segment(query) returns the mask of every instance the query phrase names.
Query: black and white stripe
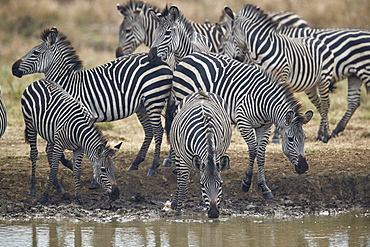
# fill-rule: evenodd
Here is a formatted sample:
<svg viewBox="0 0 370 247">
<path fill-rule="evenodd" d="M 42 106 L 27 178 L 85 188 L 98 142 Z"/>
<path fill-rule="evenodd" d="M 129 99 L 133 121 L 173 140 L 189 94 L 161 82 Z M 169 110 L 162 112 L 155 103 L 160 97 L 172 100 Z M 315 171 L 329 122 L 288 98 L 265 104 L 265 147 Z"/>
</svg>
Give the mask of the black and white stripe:
<svg viewBox="0 0 370 247">
<path fill-rule="evenodd" d="M 134 170 L 138 169 L 138 166 L 144 159 L 154 135 L 155 141 L 155 149 L 153 162 L 147 176 L 153 176 L 159 164 L 160 154 L 163 132 L 161 121 L 161 113 L 170 92 L 172 83 L 172 72 L 166 64 L 152 65 L 148 63 L 148 54 L 135 54 L 121 57 L 103 65 L 87 70 L 82 70 L 82 64 L 66 37 L 66 36 L 54 28 L 43 31 L 42 36 L 43 42 L 33 48 L 13 65 L 13 74 L 19 77 L 33 73 L 44 73 L 46 78 L 59 84 L 69 93 L 84 104 L 91 112 L 98 122 L 107 122 L 122 119 L 136 113 L 144 129 L 145 137 L 143 144 L 136 158 L 132 163 L 129 169 Z"/>
<path fill-rule="evenodd" d="M 216 94 L 223 98 L 229 107 L 229 115 L 232 123 L 236 123 L 244 139 L 248 145 L 250 159 L 245 179 L 243 180 L 242 187 L 244 191 L 248 191 L 251 181 L 254 162 L 257 157 L 258 173 L 258 184 L 261 188 L 264 196 L 268 198 L 274 197 L 266 184 L 264 173 L 265 151 L 270 133 L 270 129 L 273 123 L 282 134 L 282 145 L 284 153 L 295 167 L 297 173 L 304 173 L 308 168 L 304 151 L 305 134 L 301 126 L 311 119 L 313 112 L 309 111 L 304 114 L 300 113 L 301 106 L 294 97 L 288 84 L 274 82 L 261 70 L 257 67 L 244 64 L 224 56 L 211 53 L 200 53 L 196 52 L 184 58 L 175 68 L 173 83 L 173 91 L 177 101 L 181 101 L 186 95 L 191 94 L 199 89 Z M 172 115 L 173 107 L 168 107 L 167 117 Z M 167 130 L 172 127 L 166 126 Z"/>
<path fill-rule="evenodd" d="M 25 123 L 25 137 L 30 145 L 30 156 L 32 163 L 32 173 L 30 194 L 35 196 L 36 190 L 35 185 L 36 183 L 35 172 L 38 153 L 37 146 L 37 134 L 47 141 L 47 146 L 46 151 L 50 169 L 49 179 L 41 200 L 42 205 L 47 203 L 50 186 L 56 181 L 58 193 L 64 193 L 64 190 L 57 180 L 58 163 L 65 149 L 73 150 L 74 158 L 73 172 L 74 176 L 76 202 L 83 204 L 80 188 L 81 161 L 85 152 L 92 164 L 94 173 L 94 178 L 108 193 L 111 199 L 115 199 L 119 197 L 119 191 L 114 175 L 115 167 L 111 158 L 114 153 L 114 151 L 106 147 L 106 141 L 102 138 L 101 134 L 94 125 L 93 117 L 89 111 L 56 83 L 46 80 L 39 80 L 29 85 L 23 93 L 21 101 L 23 115 Z"/>
<path fill-rule="evenodd" d="M 230 119 L 227 112 L 228 108 L 222 98 L 212 93 L 207 93 L 201 91 L 187 96 L 179 103 L 176 115 L 173 120 L 169 137 L 172 150 L 172 155 L 176 168 L 178 186 L 171 207 L 180 213 L 183 206 L 183 202 L 188 190 L 187 184 L 189 179 L 190 171 L 192 166 L 199 170 L 201 175 L 200 182 L 202 186 L 202 194 L 208 208 L 208 216 L 216 219 L 219 215 L 219 205 L 222 193 L 222 186 L 221 171 L 230 167 L 228 157 L 225 153 L 229 147 L 232 133 Z"/>
<path fill-rule="evenodd" d="M 135 1 L 131 0 L 125 5 L 117 5 L 117 9 L 124 17 L 124 19 L 120 26 L 119 33 L 119 40 L 116 51 L 116 57 L 129 54 L 135 51 L 138 46 L 143 43 L 150 48 L 154 41 L 154 33 L 158 25 L 158 23 L 150 12 L 151 9 L 156 15 L 163 11 L 157 7 L 148 4 L 141 1 Z M 207 22 L 203 24 L 191 22 L 189 20 L 189 24 L 194 31 L 195 32 L 206 37 L 211 44 L 211 51 L 214 52 L 219 53 L 220 36 L 215 24 Z"/>
<path fill-rule="evenodd" d="M 7 126 L 7 113 L 5 105 L 3 100 L 2 97 L 1 86 L 0 88 L 0 139 L 3 136 L 6 130 Z"/>
<path fill-rule="evenodd" d="M 332 52 L 334 57 L 333 60 L 333 84 L 344 79 L 348 78 L 348 103 L 346 112 L 335 128 L 332 133 L 332 137 L 334 137 L 344 130 L 347 124 L 357 108 L 360 106 L 360 100 L 361 86 L 364 83 L 368 92 L 370 91 L 370 31 L 366 30 L 346 29 L 315 29 L 305 28 L 305 29 L 281 27 L 279 31 L 282 34 L 292 37 L 310 37 L 322 40 Z"/>
<path fill-rule="evenodd" d="M 245 61 L 245 54 L 247 54 L 254 64 L 260 67 L 274 78 L 289 82 L 294 92 L 305 92 L 308 96 L 310 100 L 316 107 L 321 115 L 321 120 L 317 140 L 321 140 L 326 143 L 331 137 L 328 120 L 328 110 L 330 106 L 329 93 L 333 72 L 333 55 L 329 48 L 320 39 L 308 38 L 291 38 L 281 34 L 277 30 L 278 24 L 257 7 L 250 5 L 245 5 L 236 16 L 229 7 L 225 7 L 225 11 L 231 19 L 233 39 L 241 54 L 236 54 L 236 58 L 241 61 Z"/>
<path fill-rule="evenodd" d="M 149 53 L 149 61 L 154 64 L 164 61 L 173 69 L 174 69 L 181 59 L 195 51 L 205 51 L 210 52 L 212 49 L 212 45 L 206 37 L 194 31 L 193 28 L 176 6 L 172 6 L 168 9 L 167 7 L 162 13 L 157 13 L 151 11 L 153 18 L 158 24 L 158 25 L 154 33 L 154 40 Z"/>
</svg>

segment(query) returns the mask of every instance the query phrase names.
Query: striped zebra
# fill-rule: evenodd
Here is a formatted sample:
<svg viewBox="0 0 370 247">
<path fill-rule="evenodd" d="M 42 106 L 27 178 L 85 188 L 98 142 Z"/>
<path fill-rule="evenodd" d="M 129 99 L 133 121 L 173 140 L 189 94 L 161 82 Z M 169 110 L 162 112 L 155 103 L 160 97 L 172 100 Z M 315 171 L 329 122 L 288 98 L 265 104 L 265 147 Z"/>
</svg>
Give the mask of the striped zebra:
<svg viewBox="0 0 370 247">
<path fill-rule="evenodd" d="M 118 4 L 117 9 L 124 18 L 119 29 L 119 39 L 116 51 L 116 57 L 133 53 L 138 46 L 143 43 L 148 47 L 152 46 L 154 39 L 154 33 L 158 25 L 150 11 L 151 10 L 157 14 L 163 12 L 159 8 L 140 1 L 135 1 L 131 0 L 124 6 Z M 216 29 L 216 25 L 208 22 L 205 22 L 204 24 L 189 22 L 189 24 L 195 32 L 200 34 L 206 37 L 212 45 L 211 50 L 213 52 L 219 53 L 220 35 Z"/>
<path fill-rule="evenodd" d="M 331 86 L 333 71 L 333 55 L 328 47 L 321 40 L 312 38 L 291 38 L 281 34 L 277 30 L 278 24 L 257 7 L 250 5 L 245 5 L 236 16 L 229 7 L 225 7 L 225 12 L 231 18 L 233 38 L 236 46 L 242 53 L 235 56 L 240 61 L 245 61 L 245 54 L 248 54 L 253 63 L 265 70 L 269 75 L 276 79 L 281 79 L 289 82 L 294 92 L 305 92 L 320 114 L 321 118 L 317 139 L 326 143 L 331 137 L 328 120 L 328 111 L 330 106 L 329 93 Z"/>
<path fill-rule="evenodd" d="M 340 132 L 344 131 L 345 127 L 356 110 L 360 105 L 360 101 L 361 87 L 364 82 L 368 93 L 370 90 L 370 31 L 366 30 L 350 29 L 301 29 L 282 27 L 280 27 L 279 32 L 290 37 L 310 37 L 322 40 L 332 52 L 334 57 L 333 62 L 334 71 L 333 74 L 333 84 L 347 78 L 348 80 L 348 91 L 347 95 L 348 101 L 346 112 L 330 135 L 335 138 Z"/>
<path fill-rule="evenodd" d="M 50 187 L 55 180 L 58 185 L 58 192 L 63 194 L 64 190 L 57 180 L 58 163 L 65 149 L 73 150 L 74 162 L 73 172 L 75 185 L 75 194 L 76 200 L 79 204 L 83 204 L 80 188 L 81 161 L 85 152 L 93 167 L 94 177 L 97 182 L 102 185 L 103 189 L 108 192 L 110 198 L 114 200 L 118 198 L 120 193 L 114 176 L 115 168 L 114 164 L 111 158 L 115 151 L 106 147 L 107 142 L 102 138 L 101 134 L 94 125 L 94 118 L 86 108 L 57 84 L 47 80 L 39 80 L 29 85 L 25 90 L 22 95 L 21 103 L 23 116 L 25 123 L 25 139 L 30 145 L 30 156 L 32 163 L 32 174 L 30 194 L 35 196 L 36 190 L 35 185 L 36 181 L 35 174 L 36 163 L 38 154 L 37 145 L 37 134 L 47 141 L 46 153 L 50 168 L 49 178 L 41 200 L 41 204 L 46 204 L 48 197 Z"/>
<path fill-rule="evenodd" d="M 136 158 L 132 163 L 128 170 L 137 170 L 140 164 L 144 159 L 154 135 L 155 138 L 155 147 L 154 158 L 147 176 L 154 176 L 159 165 L 160 151 L 163 134 L 163 129 L 161 121 L 161 112 L 170 92 L 172 83 L 172 71 L 165 63 L 155 66 L 148 63 L 148 54 L 135 54 L 121 57 L 103 65 L 87 70 L 82 70 L 82 63 L 65 35 L 54 28 L 44 30 L 41 36 L 43 42 L 33 48 L 24 56 L 13 64 L 12 70 L 14 75 L 18 77 L 33 73 L 44 73 L 46 78 L 59 84 L 69 93 L 84 104 L 96 118 L 96 122 L 107 122 L 122 119 L 136 113 L 144 129 L 145 137 L 141 148 Z"/>
<path fill-rule="evenodd" d="M 294 166 L 297 173 L 301 174 L 307 171 L 308 167 L 304 151 L 305 134 L 303 130 L 302 125 L 310 121 L 313 115 L 311 110 L 302 115 L 301 110 L 301 104 L 296 100 L 287 83 L 279 83 L 271 80 L 269 76 L 258 67 L 245 64 L 218 54 L 195 52 L 182 60 L 176 67 L 173 77 L 173 92 L 178 102 L 199 89 L 216 94 L 223 98 L 229 107 L 229 115 L 232 123 L 236 124 L 248 146 L 249 152 L 249 165 L 246 173 L 246 177 L 242 182 L 242 191 L 248 191 L 250 186 L 253 173 L 253 167 L 256 157 L 258 168 L 258 184 L 265 198 L 272 198 L 273 194 L 266 184 L 264 172 L 265 152 L 272 124 L 277 127 L 282 136 L 282 146 L 283 152 Z M 174 106 L 169 106 L 166 113 L 169 117 L 173 115 Z M 172 127 L 166 125 L 166 132 Z"/>
<path fill-rule="evenodd" d="M 161 63 L 164 61 L 174 70 L 175 66 L 183 58 L 194 51 L 204 51 L 211 52 L 212 48 L 212 45 L 206 37 L 194 31 L 190 22 L 186 20 L 186 19 L 176 6 L 171 6 L 168 10 L 167 6 L 162 13 L 156 13 L 153 11 L 150 12 L 158 25 L 154 33 L 155 38 L 149 52 L 149 61 L 154 64 Z"/>
<path fill-rule="evenodd" d="M 5 133 L 7 126 L 7 114 L 5 105 L 2 98 L 1 86 L 0 88 L 0 139 L 4 134 Z"/>
<path fill-rule="evenodd" d="M 191 167 L 193 166 L 200 171 L 201 176 L 200 181 L 202 188 L 202 195 L 206 203 L 208 210 L 208 218 L 219 218 L 219 205 L 222 193 L 222 186 L 221 171 L 230 168 L 229 158 L 225 153 L 229 147 L 232 133 L 230 119 L 227 112 L 228 107 L 221 97 L 212 93 L 208 93 L 200 91 L 187 96 L 179 103 L 176 115 L 173 120 L 169 137 L 172 150 L 172 154 L 176 167 L 178 185 L 171 208 L 176 210 L 179 215 L 183 206 L 183 201 L 188 191 L 187 183 L 188 183 Z"/>
</svg>

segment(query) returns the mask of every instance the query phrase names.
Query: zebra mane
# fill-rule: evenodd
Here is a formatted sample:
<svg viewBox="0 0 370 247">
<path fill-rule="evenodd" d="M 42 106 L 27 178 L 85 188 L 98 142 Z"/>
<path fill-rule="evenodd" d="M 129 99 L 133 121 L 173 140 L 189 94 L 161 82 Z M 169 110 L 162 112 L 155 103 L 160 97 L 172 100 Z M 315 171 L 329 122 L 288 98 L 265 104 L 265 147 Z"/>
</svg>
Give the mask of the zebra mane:
<svg viewBox="0 0 370 247">
<path fill-rule="evenodd" d="M 127 16 L 131 15 L 131 13 L 137 13 L 141 11 L 145 12 L 143 13 L 148 13 L 150 8 L 151 9 L 158 13 L 160 12 L 160 9 L 158 7 L 150 5 L 145 2 L 141 1 L 130 0 L 126 5 L 120 7 L 120 9 L 119 9 L 122 14 L 122 15 Z"/>
<path fill-rule="evenodd" d="M 285 100 L 292 110 L 294 111 L 297 121 L 302 123 L 305 122 L 305 116 L 301 113 L 302 109 L 302 103 L 295 97 L 292 89 L 290 84 L 286 81 L 278 81 L 277 83 L 285 96 Z"/>
<path fill-rule="evenodd" d="M 83 66 L 82 59 L 81 61 L 78 55 L 77 55 L 75 50 L 72 46 L 71 43 L 63 33 L 58 31 L 54 26 L 53 28 L 49 29 L 45 29 L 41 34 L 41 39 L 45 42 L 47 42 L 50 35 L 56 35 L 55 42 L 56 43 L 58 47 L 63 47 L 62 51 L 65 58 L 67 58 L 66 61 L 67 65 L 70 65 L 72 70 L 82 70 Z"/>
<path fill-rule="evenodd" d="M 279 26 L 279 22 L 274 21 L 269 15 L 262 10 L 261 11 L 260 7 L 249 4 L 247 4 L 242 8 L 238 14 L 240 16 L 247 17 L 255 21 L 257 21 L 262 22 L 266 24 L 266 27 L 270 28 L 270 29 L 275 31 L 277 30 Z"/>
<path fill-rule="evenodd" d="M 185 16 L 184 16 L 180 10 L 179 9 L 178 23 L 182 24 L 185 29 L 186 33 L 190 36 L 189 37 L 193 34 L 194 31 L 190 21 L 187 20 Z M 162 17 L 166 18 L 164 19 L 169 19 L 170 11 L 170 10 L 167 5 L 166 5 L 165 9 L 162 12 Z"/>
</svg>

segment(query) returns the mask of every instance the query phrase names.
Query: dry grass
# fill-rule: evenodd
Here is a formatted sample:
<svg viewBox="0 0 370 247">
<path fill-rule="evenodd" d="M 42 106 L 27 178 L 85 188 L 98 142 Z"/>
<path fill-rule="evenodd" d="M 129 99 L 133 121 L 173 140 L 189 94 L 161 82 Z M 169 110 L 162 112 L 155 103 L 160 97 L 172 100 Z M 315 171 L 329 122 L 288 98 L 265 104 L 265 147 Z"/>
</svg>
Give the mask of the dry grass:
<svg viewBox="0 0 370 247">
<path fill-rule="evenodd" d="M 54 26 L 67 35 L 83 61 L 86 68 L 90 68 L 106 62 L 114 58 L 116 45 L 118 40 L 118 28 L 123 18 L 116 9 L 116 0 L 101 1 L 95 0 L 41 0 L 37 1 L 19 0 L 1 0 L 0 16 L 0 84 L 2 88 L 4 100 L 9 112 L 9 125 L 23 125 L 20 109 L 20 97 L 25 87 L 35 80 L 43 77 L 43 75 L 31 75 L 18 79 L 11 75 L 11 65 L 31 48 L 40 42 L 39 36 L 42 30 Z M 312 27 L 350 27 L 367 28 L 370 21 L 370 2 L 365 0 L 330 0 L 326 1 L 310 0 L 279 0 L 275 1 L 259 0 L 241 1 L 237 0 L 219 1 L 208 0 L 198 1 L 190 0 L 186 1 L 174 0 L 168 2 L 152 0 L 147 3 L 163 8 L 167 4 L 176 4 L 189 20 L 202 22 L 206 19 L 213 22 L 217 21 L 221 13 L 222 8 L 227 5 L 237 12 L 245 3 L 256 4 L 269 11 L 278 11 L 285 10 L 292 11 L 302 16 Z M 337 123 L 345 111 L 346 103 L 346 82 L 341 82 L 337 92 L 331 96 L 332 104 L 330 114 L 331 124 Z M 364 120 L 370 120 L 370 103 L 367 95 L 363 92 L 361 106 L 355 114 L 353 121 L 357 118 Z M 314 107 L 301 93 L 298 97 L 303 101 L 306 109 Z M 139 51 L 147 51 L 146 47 L 139 47 Z M 318 121 L 318 114 L 315 114 L 314 123 Z M 127 1 L 118 1 L 123 5 Z"/>
</svg>

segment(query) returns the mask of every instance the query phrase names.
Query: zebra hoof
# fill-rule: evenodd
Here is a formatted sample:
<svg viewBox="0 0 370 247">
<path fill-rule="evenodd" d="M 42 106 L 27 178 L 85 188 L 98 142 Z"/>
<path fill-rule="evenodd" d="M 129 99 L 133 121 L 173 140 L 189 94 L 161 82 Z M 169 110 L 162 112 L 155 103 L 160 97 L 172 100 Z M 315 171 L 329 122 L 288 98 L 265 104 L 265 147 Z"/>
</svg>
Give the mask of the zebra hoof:
<svg viewBox="0 0 370 247">
<path fill-rule="evenodd" d="M 244 192 L 248 192 L 250 187 L 250 184 L 247 183 L 246 180 L 242 180 L 241 186 L 241 190 Z"/>
<path fill-rule="evenodd" d="M 167 158 L 165 158 L 163 162 L 163 166 L 166 167 L 171 167 L 172 163 L 172 160 Z"/>
<path fill-rule="evenodd" d="M 147 174 L 148 177 L 152 177 L 157 175 L 155 174 L 157 174 L 155 170 L 152 170 L 150 169 Z"/>
<path fill-rule="evenodd" d="M 36 194 L 36 189 L 35 188 L 31 188 L 28 193 L 28 195 L 33 196 L 37 195 Z"/>
<path fill-rule="evenodd" d="M 136 165 L 129 165 L 131 166 L 127 169 L 130 170 L 138 170 L 138 166 Z"/>
<path fill-rule="evenodd" d="M 90 184 L 88 188 L 91 189 L 95 189 L 99 188 L 100 184 L 99 186 L 99 182 L 98 184 L 95 179 L 93 179 Z"/>
<path fill-rule="evenodd" d="M 279 138 L 272 138 L 272 143 L 276 144 L 280 144 L 280 142 Z"/>
<path fill-rule="evenodd" d="M 270 199 L 274 198 L 274 197 L 271 191 L 265 191 L 267 192 L 263 192 L 263 197 L 266 199 Z"/>
</svg>

